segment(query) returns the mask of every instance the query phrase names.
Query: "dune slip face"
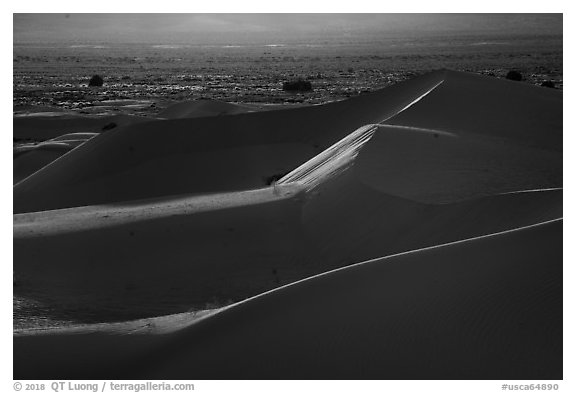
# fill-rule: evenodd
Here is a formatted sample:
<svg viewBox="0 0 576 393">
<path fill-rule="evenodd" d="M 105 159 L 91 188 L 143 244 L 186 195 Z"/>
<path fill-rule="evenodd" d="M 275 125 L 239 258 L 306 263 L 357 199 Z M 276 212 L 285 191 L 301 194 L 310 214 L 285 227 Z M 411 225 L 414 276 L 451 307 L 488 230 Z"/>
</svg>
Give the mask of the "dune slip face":
<svg viewBox="0 0 576 393">
<path fill-rule="evenodd" d="M 249 107 L 211 101 L 177 104 L 155 119 L 125 123 L 95 136 L 87 129 L 19 149 L 19 177 L 14 186 L 14 370 L 18 378 L 309 379 L 562 379 L 562 92 L 465 73 L 441 70 L 341 102 L 291 109 L 256 111 Z M 45 355 L 57 347 L 64 355 L 54 363 Z"/>
</svg>

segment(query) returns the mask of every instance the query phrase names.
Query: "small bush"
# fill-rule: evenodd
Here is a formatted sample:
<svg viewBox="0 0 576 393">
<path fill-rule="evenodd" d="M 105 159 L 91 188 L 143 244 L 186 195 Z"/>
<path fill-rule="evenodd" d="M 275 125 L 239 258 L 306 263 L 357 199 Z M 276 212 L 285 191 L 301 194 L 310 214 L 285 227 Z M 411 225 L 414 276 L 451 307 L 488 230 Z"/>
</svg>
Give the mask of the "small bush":
<svg viewBox="0 0 576 393">
<path fill-rule="evenodd" d="M 112 129 L 116 127 L 117 125 L 116 123 L 112 122 L 110 123 L 105 125 L 102 129 L 103 131 L 107 131 Z"/>
<path fill-rule="evenodd" d="M 283 83 L 283 90 L 286 91 L 312 91 L 312 85 L 310 81 L 303 80 L 301 79 L 297 79 L 299 80 L 291 81 L 287 81 Z"/>
<path fill-rule="evenodd" d="M 267 185 L 271 185 L 279 180 L 289 173 L 290 172 L 285 172 L 283 173 L 275 174 L 264 178 L 265 184 Z"/>
<path fill-rule="evenodd" d="M 513 70 L 512 70 L 507 73 L 506 78 L 507 79 L 515 81 L 522 81 L 522 75 L 520 72 Z"/>
<path fill-rule="evenodd" d="M 542 87 L 555 88 L 555 85 L 553 81 L 548 80 L 541 83 L 541 85 Z"/>
<path fill-rule="evenodd" d="M 88 86 L 91 87 L 102 87 L 104 82 L 103 78 L 98 75 L 94 75 L 90 80 Z"/>
</svg>

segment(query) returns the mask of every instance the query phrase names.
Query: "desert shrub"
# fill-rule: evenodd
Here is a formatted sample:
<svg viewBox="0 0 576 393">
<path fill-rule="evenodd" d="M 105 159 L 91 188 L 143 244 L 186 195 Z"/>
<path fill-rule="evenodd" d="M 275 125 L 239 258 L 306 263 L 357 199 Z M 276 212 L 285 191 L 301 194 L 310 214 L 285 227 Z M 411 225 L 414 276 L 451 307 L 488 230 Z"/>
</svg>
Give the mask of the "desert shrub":
<svg viewBox="0 0 576 393">
<path fill-rule="evenodd" d="M 512 70 L 507 73 L 506 78 L 507 79 L 515 81 L 520 81 L 523 79 L 521 73 L 515 70 Z"/>
<path fill-rule="evenodd" d="M 88 86 L 93 87 L 99 87 L 103 86 L 104 81 L 102 77 L 98 75 L 94 75 L 90 80 Z"/>
<path fill-rule="evenodd" d="M 104 131 L 107 131 L 116 127 L 117 125 L 116 123 L 112 122 L 110 123 L 109 123 L 102 127 L 103 132 Z"/>
<path fill-rule="evenodd" d="M 285 172 L 283 173 L 275 174 L 264 178 L 265 184 L 267 185 L 271 185 L 276 182 L 289 173 L 290 172 Z"/>
<path fill-rule="evenodd" d="M 312 91 L 312 86 L 311 82 L 306 80 L 300 79 L 296 80 L 290 81 L 285 81 L 283 84 L 283 90 L 286 91 Z"/>
<path fill-rule="evenodd" d="M 541 85 L 542 87 L 555 88 L 555 85 L 553 81 L 548 80 L 541 83 Z"/>
</svg>

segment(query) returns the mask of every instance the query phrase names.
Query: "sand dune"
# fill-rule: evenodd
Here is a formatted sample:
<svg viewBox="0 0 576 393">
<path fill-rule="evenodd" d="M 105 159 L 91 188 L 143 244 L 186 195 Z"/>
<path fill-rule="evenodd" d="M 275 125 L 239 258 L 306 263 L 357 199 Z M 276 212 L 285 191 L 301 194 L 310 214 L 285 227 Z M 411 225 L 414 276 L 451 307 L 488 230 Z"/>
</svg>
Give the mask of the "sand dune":
<svg viewBox="0 0 576 393">
<path fill-rule="evenodd" d="M 444 74 L 436 72 L 386 89 L 342 102 L 290 110 L 269 111 L 207 118 L 164 120 L 139 124 L 104 134 L 99 138 L 84 145 L 59 162 L 27 179 L 14 188 L 14 212 L 25 212 L 114 202 L 187 193 L 205 193 L 262 187 L 269 177 L 288 172 L 363 125 L 379 122 L 393 115 L 438 84 Z M 45 196 L 41 201 L 33 196 L 40 192 Z"/>
<path fill-rule="evenodd" d="M 207 99 L 203 100 L 187 101 L 175 104 L 167 108 L 158 114 L 159 118 L 171 119 L 186 118 L 205 117 L 227 115 L 250 112 L 254 110 L 243 105 L 224 102 L 216 100 Z"/>
<path fill-rule="evenodd" d="M 113 156 L 109 140 L 121 143 L 127 130 L 100 135 L 15 187 L 15 213 L 28 184 L 49 184 L 50 177 L 60 178 L 59 168 L 74 176 L 66 194 L 60 195 L 48 188 L 40 201 L 30 195 L 28 200 L 36 206 L 64 201 L 80 196 L 85 202 L 124 198 L 122 202 L 90 207 L 14 215 L 14 272 L 23 288 L 48 288 L 55 304 L 85 299 L 86 304 L 136 310 L 133 316 L 148 316 L 167 307 L 173 312 L 185 311 L 181 307 L 201 307 L 213 298 L 238 300 L 288 282 L 367 259 L 514 228 L 562 217 L 562 190 L 516 194 L 503 194 L 512 191 L 561 187 L 561 153 L 514 144 L 511 140 L 471 134 L 459 135 L 436 130 L 384 125 L 367 125 L 350 134 L 280 180 L 276 187 L 207 195 L 175 195 L 189 184 L 218 187 L 223 184 L 241 191 L 244 179 L 230 177 L 239 168 L 255 172 L 283 158 L 292 161 L 298 148 L 286 144 L 250 146 L 236 149 L 212 148 L 203 153 L 171 155 L 168 161 L 147 160 L 135 165 L 137 169 L 117 174 L 109 163 L 126 162 L 126 151 Z M 106 171 L 90 182 L 81 180 L 86 176 L 83 156 L 105 149 L 109 154 L 91 171 Z M 192 134 L 179 130 L 173 134 L 183 143 L 157 143 L 158 147 L 144 145 L 140 160 L 157 154 L 159 147 L 168 150 L 182 146 Z M 415 106 L 425 103 L 439 85 L 437 81 L 419 92 Z M 157 130 L 157 123 L 145 123 L 138 130 L 146 136 L 146 129 Z M 141 199 L 155 192 L 170 194 L 154 199 Z M 76 168 L 69 168 L 70 156 L 75 156 Z M 246 160 L 244 153 L 253 152 L 254 160 Z M 236 156 L 232 166 L 221 165 Z M 90 247 L 96 237 L 100 247 Z M 136 305 L 147 304 L 147 312 Z M 188 175 L 175 175 L 185 169 Z M 291 111 L 276 112 L 277 117 Z M 134 135 L 134 144 L 141 143 Z"/>
<path fill-rule="evenodd" d="M 13 137 L 19 139 L 25 139 L 46 140 L 66 134 L 75 133 L 93 132 L 98 133 L 103 131 L 104 127 L 114 123 L 117 127 L 149 121 L 148 118 L 131 115 L 92 116 L 73 114 L 63 112 L 62 114 L 58 113 L 38 114 L 34 116 L 23 116 L 15 117 L 13 121 Z"/>
<path fill-rule="evenodd" d="M 249 301 L 209 318 L 174 336 L 172 341 L 141 362 L 143 370 L 135 370 L 135 375 L 147 375 L 158 378 L 283 378 L 298 379 L 302 378 L 467 379 L 561 379 L 562 313 L 561 299 L 562 293 L 562 222 L 556 222 L 535 228 L 435 249 L 400 256 L 356 266 L 306 281 Z"/>
<path fill-rule="evenodd" d="M 391 124 L 438 129 L 456 133 L 468 132 L 501 138 L 513 139 L 516 143 L 540 149 L 544 148 L 558 151 L 562 151 L 562 125 L 563 119 L 562 92 L 507 80 L 456 72 L 447 71 L 445 82 L 419 103 L 389 120 Z"/>
<path fill-rule="evenodd" d="M 17 335 L 14 339 L 14 375 L 16 379 L 34 378 L 51 379 L 134 378 L 179 379 L 333 379 L 562 379 L 562 221 L 555 222 L 464 242 L 376 260 L 311 278 L 240 303 L 171 334 L 155 336 L 133 334 L 125 336 L 96 333 Z M 56 359 L 50 354 L 57 350 L 60 355 Z M 86 360 L 79 364 L 78 355 Z"/>
<path fill-rule="evenodd" d="M 90 139 L 98 135 L 99 135 L 99 133 L 83 132 L 75 133 L 65 134 L 51 139 L 50 141 L 85 141 Z"/>
<path fill-rule="evenodd" d="M 529 109 L 535 104 L 557 108 L 562 92 L 545 90 L 544 99 L 537 95 L 526 95 L 524 86 L 490 78 L 443 71 L 428 74 L 404 83 L 345 101 L 312 107 L 207 118 L 165 120 L 134 125 L 103 136 L 86 144 L 52 166 L 27 179 L 14 189 L 14 212 L 25 212 L 106 203 L 187 193 L 209 193 L 262 187 L 271 176 L 287 173 L 363 125 L 383 122 L 407 123 L 412 112 L 416 120 L 422 114 L 415 112 L 420 106 L 428 107 L 430 101 L 440 101 L 442 108 L 452 108 L 465 100 L 459 94 L 435 96 L 438 89 L 457 89 L 462 83 L 465 94 L 473 87 L 479 91 L 485 83 L 490 87 L 481 97 L 492 103 L 493 84 L 499 85 L 516 102 L 530 101 L 525 106 Z M 496 138 L 488 127 L 479 131 L 476 121 L 463 122 L 467 117 L 466 110 L 452 112 L 457 118 L 458 128 L 432 125 L 417 125 L 439 131 L 449 131 L 466 139 L 465 143 L 484 144 L 484 151 L 492 144 L 498 144 L 499 156 L 494 166 L 506 167 L 516 159 L 510 170 L 531 165 L 525 162 L 530 154 L 537 152 L 534 167 L 544 161 L 547 166 L 557 156 L 540 148 L 527 146 L 545 130 L 551 141 L 561 139 L 561 116 L 557 119 L 555 109 L 542 111 L 543 120 L 526 123 L 524 118 L 516 124 L 512 121 L 519 117 L 517 113 L 491 107 L 505 126 Z M 468 112 L 483 110 L 477 99 L 469 103 Z M 521 133 L 527 137 L 522 143 L 510 142 L 511 137 L 516 138 Z M 443 118 L 450 118 L 451 114 L 442 109 Z M 41 201 L 34 197 L 41 192 L 44 196 Z M 557 186 L 557 179 L 552 179 L 551 186 Z M 535 188 L 529 184 L 522 184 L 523 188 Z M 539 92 L 544 89 L 529 87 Z"/>
<path fill-rule="evenodd" d="M 51 297 L 43 296 L 55 304 L 81 304 L 84 310 L 107 308 L 129 313 L 135 317 L 151 316 L 160 311 L 182 312 L 192 307 L 201 308 L 213 299 L 238 300 L 295 280 L 370 258 L 532 224 L 562 216 L 562 190 L 492 196 L 444 205 L 428 205 L 386 195 L 356 181 L 353 167 L 307 193 L 300 186 L 292 184 L 254 191 L 113 205 L 14 215 L 14 272 L 19 284 L 18 293 L 26 293 L 26 288 L 46 288 Z M 90 247 L 97 238 L 99 247 Z"/>
<path fill-rule="evenodd" d="M 63 155 L 71 149 L 69 145 L 62 144 L 53 145 L 40 149 L 34 149 L 29 151 L 24 155 L 20 155 L 14 159 L 13 166 L 13 184 L 16 184 Z"/>
<path fill-rule="evenodd" d="M 384 126 L 379 129 L 371 140 L 361 152 L 356 163 L 356 171 L 361 183 L 386 194 L 426 203 L 448 203 L 515 190 L 542 188 L 562 187 L 562 153 L 534 147 L 528 147 L 507 139 L 469 133 L 454 134 L 432 129 L 418 129 L 394 126 Z"/>
<path fill-rule="evenodd" d="M 158 120 L 122 127 L 92 138 L 14 186 L 14 293 L 50 305 L 75 309 L 79 322 L 83 312 L 138 318 L 205 309 L 242 300 L 308 277 L 314 277 L 257 297 L 192 323 L 173 320 L 178 331 L 153 335 L 143 323 L 19 333 L 14 340 L 15 378 L 215 378 L 538 379 L 561 378 L 562 180 L 561 93 L 468 74 L 440 71 L 342 102 L 296 109 L 220 116 Z M 393 255 L 482 236 L 487 237 L 401 255 Z M 174 110 L 175 118 L 191 109 L 188 103 Z M 48 357 L 57 347 L 62 355 L 56 360 Z M 64 137 L 49 144 L 68 143 Z"/>
<path fill-rule="evenodd" d="M 64 130 L 92 130 L 100 132 L 114 123 L 114 128 L 123 125 L 142 122 L 147 119 L 131 116 L 116 116 L 96 117 L 81 116 L 73 113 L 60 111 L 50 112 L 48 108 L 34 107 L 35 113 L 18 114 L 15 119 L 14 138 L 38 138 L 43 139 L 55 133 L 59 134 Z M 158 118 L 174 119 L 225 115 L 255 111 L 255 109 L 236 104 L 227 103 L 215 100 L 198 100 L 179 103 L 171 106 L 159 114 Z M 13 184 L 17 183 L 61 156 L 56 154 L 54 148 L 49 148 L 51 153 L 36 153 L 25 159 L 26 163 L 18 162 L 13 163 L 15 167 Z M 68 151 L 85 141 L 98 134 L 94 132 L 75 132 L 57 136 L 47 141 L 57 141 L 66 142 L 70 149 L 64 150 L 65 145 L 61 145 L 63 149 L 61 151 Z M 15 149 L 15 157 L 23 152 L 38 148 L 42 150 L 48 146 L 44 143 L 40 145 L 29 145 L 21 146 Z"/>
<path fill-rule="evenodd" d="M 15 146 L 14 149 L 14 158 L 19 157 L 22 153 L 45 147 L 52 147 L 61 146 L 63 149 L 67 146 L 76 147 L 86 141 L 99 134 L 97 133 L 72 133 L 70 134 L 65 134 L 55 138 L 50 139 L 46 141 L 37 143 L 27 143 Z"/>
<path fill-rule="evenodd" d="M 352 164 L 359 152 L 372 137 L 378 128 L 378 125 L 366 125 L 358 129 L 321 153 L 306 162 L 281 178 L 276 184 L 279 185 L 297 183 L 310 189 L 317 185 L 327 181 L 327 179 L 346 169 L 346 167 Z"/>
<path fill-rule="evenodd" d="M 18 183 L 76 147 L 85 142 L 84 140 L 53 142 L 50 141 L 35 145 L 27 145 L 15 148 L 14 149 L 13 174 L 13 185 Z"/>
<path fill-rule="evenodd" d="M 36 144 L 31 144 L 21 145 L 14 148 L 13 177 L 13 184 L 16 184 L 78 146 L 97 135 L 97 133 L 73 133 L 64 135 Z"/>
<path fill-rule="evenodd" d="M 213 309 L 194 312 L 188 312 L 164 316 L 134 320 L 125 322 L 107 323 L 97 323 L 56 328 L 15 329 L 14 334 L 16 336 L 27 337 L 31 336 L 56 335 L 63 336 L 75 334 L 84 334 L 91 333 L 111 335 L 163 335 L 173 333 L 191 325 L 201 319 L 220 311 L 222 309 Z"/>
</svg>

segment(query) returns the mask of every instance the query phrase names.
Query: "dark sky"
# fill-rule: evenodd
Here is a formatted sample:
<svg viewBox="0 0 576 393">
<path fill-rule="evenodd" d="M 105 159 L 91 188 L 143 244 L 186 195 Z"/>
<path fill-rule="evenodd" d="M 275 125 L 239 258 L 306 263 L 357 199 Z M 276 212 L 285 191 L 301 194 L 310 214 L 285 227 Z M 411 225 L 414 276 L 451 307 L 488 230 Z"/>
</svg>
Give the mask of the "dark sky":
<svg viewBox="0 0 576 393">
<path fill-rule="evenodd" d="M 310 38 L 343 37 L 355 37 L 368 34 L 390 36 L 410 36 L 428 34 L 472 34 L 481 33 L 501 35 L 528 34 L 562 34 L 562 14 L 556 14 L 66 14 L 14 14 L 14 43 L 49 42 L 86 42 L 129 43 L 134 42 L 207 44 L 216 43 L 269 42 L 301 41 Z"/>
</svg>

